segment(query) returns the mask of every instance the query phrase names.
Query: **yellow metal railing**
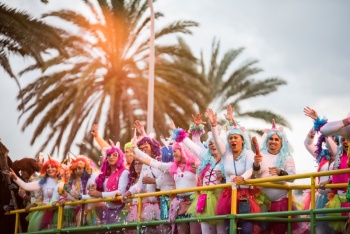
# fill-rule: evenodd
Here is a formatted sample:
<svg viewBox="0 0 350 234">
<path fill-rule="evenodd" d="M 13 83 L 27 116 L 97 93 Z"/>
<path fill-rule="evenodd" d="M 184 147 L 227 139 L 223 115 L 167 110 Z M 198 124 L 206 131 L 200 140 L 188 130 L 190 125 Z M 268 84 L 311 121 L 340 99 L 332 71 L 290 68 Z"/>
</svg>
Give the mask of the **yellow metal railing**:
<svg viewBox="0 0 350 234">
<path fill-rule="evenodd" d="M 315 178 L 321 176 L 350 173 L 350 169 L 344 169 L 340 170 L 336 170 L 324 172 L 319 172 L 291 175 L 274 177 L 253 179 L 246 180 L 241 184 L 249 185 L 253 185 L 261 187 L 276 188 L 288 190 L 288 211 L 290 211 L 287 215 L 282 212 L 280 213 L 288 216 L 288 219 L 280 219 L 288 221 L 288 232 L 291 233 L 291 227 L 290 223 L 292 220 L 290 213 L 297 214 L 309 214 L 311 218 L 303 218 L 299 220 L 308 220 L 314 223 L 316 219 L 315 218 L 316 213 L 312 212 L 315 208 L 315 193 L 319 186 L 315 184 Z M 140 230 L 140 223 L 145 226 L 145 222 L 141 221 L 142 202 L 142 198 L 146 197 L 155 196 L 170 195 L 191 192 L 206 190 L 211 190 L 231 187 L 232 183 L 229 183 L 216 185 L 199 187 L 167 191 L 164 191 L 132 195 L 131 198 L 138 198 L 138 222 L 135 224 L 126 226 L 136 226 L 139 234 Z M 311 198 L 310 211 L 292 211 L 292 190 L 298 189 L 311 189 Z M 263 214 L 236 214 L 237 203 L 236 203 L 237 189 L 233 185 L 232 190 L 231 215 L 225 216 L 218 216 L 217 219 L 222 219 L 226 218 L 231 220 L 231 226 L 236 227 L 236 217 L 250 219 L 249 216 L 254 217 L 253 220 L 259 220 L 254 218 L 256 217 L 263 216 Z M 85 200 L 69 202 L 64 203 L 67 205 L 75 205 L 111 201 L 120 200 L 121 196 L 114 198 L 106 198 Z M 311 181 L 309 185 L 277 184 L 271 182 L 288 181 L 299 179 L 303 179 L 309 177 Z M 58 220 L 56 233 L 59 233 L 62 228 L 63 214 L 63 207 L 58 205 Z M 16 214 L 16 224 L 15 233 L 18 233 L 19 214 L 27 212 L 23 209 L 13 210 L 5 214 L 10 215 Z M 348 183 L 343 183 L 341 184 L 332 184 L 326 185 L 326 188 L 346 188 Z M 50 205 L 30 208 L 30 211 L 52 209 L 54 208 Z M 202 218 L 196 218 L 196 220 L 209 220 L 209 217 L 204 217 Z M 327 209 L 324 213 L 330 212 L 336 212 L 331 209 Z M 157 223 L 167 223 L 167 220 L 154 222 Z M 313 234 L 315 233 L 315 229 L 313 226 L 310 231 Z M 182 222 L 193 219 L 190 218 L 188 219 L 184 219 L 178 222 Z M 236 233 L 235 227 L 233 230 L 230 230 L 231 233 Z M 279 212 L 273 212 L 276 214 L 268 216 L 277 216 Z M 317 220 L 323 220 L 326 218 L 319 218 Z M 74 227 L 70 229 L 74 232 Z M 88 226 L 84 229 L 88 230 Z M 147 222 L 151 224 L 153 222 Z M 47 232 L 44 229 L 43 232 Z"/>
</svg>

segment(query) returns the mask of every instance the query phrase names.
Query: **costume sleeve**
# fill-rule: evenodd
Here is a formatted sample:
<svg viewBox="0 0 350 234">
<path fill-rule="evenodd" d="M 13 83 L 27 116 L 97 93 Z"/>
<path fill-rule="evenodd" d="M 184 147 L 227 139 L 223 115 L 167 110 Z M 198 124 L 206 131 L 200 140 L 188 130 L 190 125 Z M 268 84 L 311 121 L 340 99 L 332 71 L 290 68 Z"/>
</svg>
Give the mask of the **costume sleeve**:
<svg viewBox="0 0 350 234">
<path fill-rule="evenodd" d="M 187 137 L 183 140 L 183 144 L 194 153 L 197 157 L 197 158 L 201 160 L 203 154 L 204 148 L 202 148 L 197 144 L 189 138 Z"/>
<path fill-rule="evenodd" d="M 322 134 L 327 136 L 338 135 L 345 137 L 348 139 L 350 138 L 350 125 L 346 126 L 345 127 L 342 120 L 337 121 L 327 122 L 320 130 L 320 131 Z"/>
<path fill-rule="evenodd" d="M 103 198 L 110 197 L 115 197 L 117 194 L 120 195 L 124 194 L 126 192 L 126 188 L 128 184 L 128 178 L 129 172 L 128 170 L 124 170 L 121 175 L 119 179 L 118 186 L 118 190 L 113 191 L 109 192 L 102 192 L 102 196 Z"/>
<path fill-rule="evenodd" d="M 304 141 L 304 145 L 308 152 L 315 158 L 316 157 L 315 150 L 316 152 L 316 147 L 314 143 L 312 138 L 309 138 L 308 134 Z"/>
<path fill-rule="evenodd" d="M 162 174 L 155 179 L 156 183 L 156 188 L 159 189 L 161 188 L 164 183 L 163 180 L 164 182 L 163 177 L 163 171 Z"/>
<path fill-rule="evenodd" d="M 171 166 L 173 163 L 174 162 L 170 162 L 166 163 L 160 162 L 154 159 L 151 159 L 151 161 L 150 166 L 158 169 L 162 171 L 163 172 L 167 172 L 169 171 Z"/>
<path fill-rule="evenodd" d="M 170 167 L 172 163 L 173 162 L 166 163 L 160 162 L 154 159 L 145 153 L 138 149 L 135 149 L 135 153 L 141 158 L 147 159 L 150 160 L 150 164 L 149 166 L 156 168 L 164 172 L 169 171 Z M 139 181 L 142 180 L 140 174 L 140 178 Z M 142 175 L 142 172 L 141 173 Z"/>
<path fill-rule="evenodd" d="M 37 181 L 35 181 L 27 183 L 23 181 L 23 180 L 18 177 L 16 178 L 18 179 L 13 181 L 16 183 L 25 190 L 28 191 L 33 191 L 41 189 L 38 179 Z"/>
<path fill-rule="evenodd" d="M 214 142 L 216 146 L 216 147 L 219 152 L 222 158 L 226 152 L 226 146 L 224 142 L 219 138 L 217 126 L 211 128 L 213 135 Z"/>
<path fill-rule="evenodd" d="M 328 137 L 327 136 L 326 141 L 327 145 L 326 143 L 327 149 L 330 150 L 328 151 L 334 155 L 336 155 L 337 151 L 338 151 L 338 147 L 332 137 Z"/>
</svg>

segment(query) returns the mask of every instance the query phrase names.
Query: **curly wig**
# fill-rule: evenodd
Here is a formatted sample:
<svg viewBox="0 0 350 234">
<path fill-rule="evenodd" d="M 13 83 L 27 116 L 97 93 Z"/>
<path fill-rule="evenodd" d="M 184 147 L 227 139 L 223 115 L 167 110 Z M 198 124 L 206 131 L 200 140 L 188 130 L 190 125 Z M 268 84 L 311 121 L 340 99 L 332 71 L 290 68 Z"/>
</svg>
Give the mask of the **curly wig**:
<svg viewBox="0 0 350 234">
<path fill-rule="evenodd" d="M 150 144 L 151 148 L 152 156 L 160 157 L 159 156 L 161 155 L 160 144 L 159 142 L 154 139 L 147 136 L 143 137 L 137 144 L 138 148 L 139 147 L 144 144 L 146 143 Z"/>
<path fill-rule="evenodd" d="M 37 165 L 37 160 L 36 160 L 32 158 L 22 158 L 24 159 L 17 160 L 13 162 L 12 168 L 14 172 L 18 175 L 19 171 L 26 171 L 30 177 L 34 172 L 39 172 L 40 168 L 38 164 Z"/>
</svg>

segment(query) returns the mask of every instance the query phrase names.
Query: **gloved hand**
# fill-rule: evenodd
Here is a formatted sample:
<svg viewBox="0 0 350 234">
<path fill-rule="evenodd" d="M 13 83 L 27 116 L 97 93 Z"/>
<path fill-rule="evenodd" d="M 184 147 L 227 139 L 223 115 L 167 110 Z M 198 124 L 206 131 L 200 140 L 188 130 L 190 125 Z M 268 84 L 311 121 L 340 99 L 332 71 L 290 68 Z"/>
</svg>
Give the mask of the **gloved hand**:
<svg viewBox="0 0 350 234">
<path fill-rule="evenodd" d="M 18 189 L 18 186 L 14 183 L 12 183 L 8 185 L 9 190 L 14 190 Z"/>
<path fill-rule="evenodd" d="M 4 211 L 8 212 L 14 209 L 13 203 L 12 205 L 11 203 L 8 205 L 6 205 L 3 207 Z"/>
</svg>

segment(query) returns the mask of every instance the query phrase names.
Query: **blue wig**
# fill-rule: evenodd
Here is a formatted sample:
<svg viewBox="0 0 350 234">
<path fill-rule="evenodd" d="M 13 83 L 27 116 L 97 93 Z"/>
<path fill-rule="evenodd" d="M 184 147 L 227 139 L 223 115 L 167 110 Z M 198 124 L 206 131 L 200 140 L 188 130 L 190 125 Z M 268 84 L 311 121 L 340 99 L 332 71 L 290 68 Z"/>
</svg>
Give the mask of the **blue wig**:
<svg viewBox="0 0 350 234">
<path fill-rule="evenodd" d="M 291 156 L 290 150 L 288 145 L 288 141 L 287 138 L 284 133 L 277 129 L 272 129 L 267 132 L 266 137 L 263 143 L 263 145 L 261 149 L 261 151 L 267 151 L 268 147 L 267 142 L 268 144 L 268 141 L 273 134 L 277 134 L 280 139 L 281 139 L 282 143 L 281 149 L 280 149 L 278 158 L 277 159 L 275 163 L 276 168 L 280 168 L 284 167 L 287 156 Z"/>
</svg>

